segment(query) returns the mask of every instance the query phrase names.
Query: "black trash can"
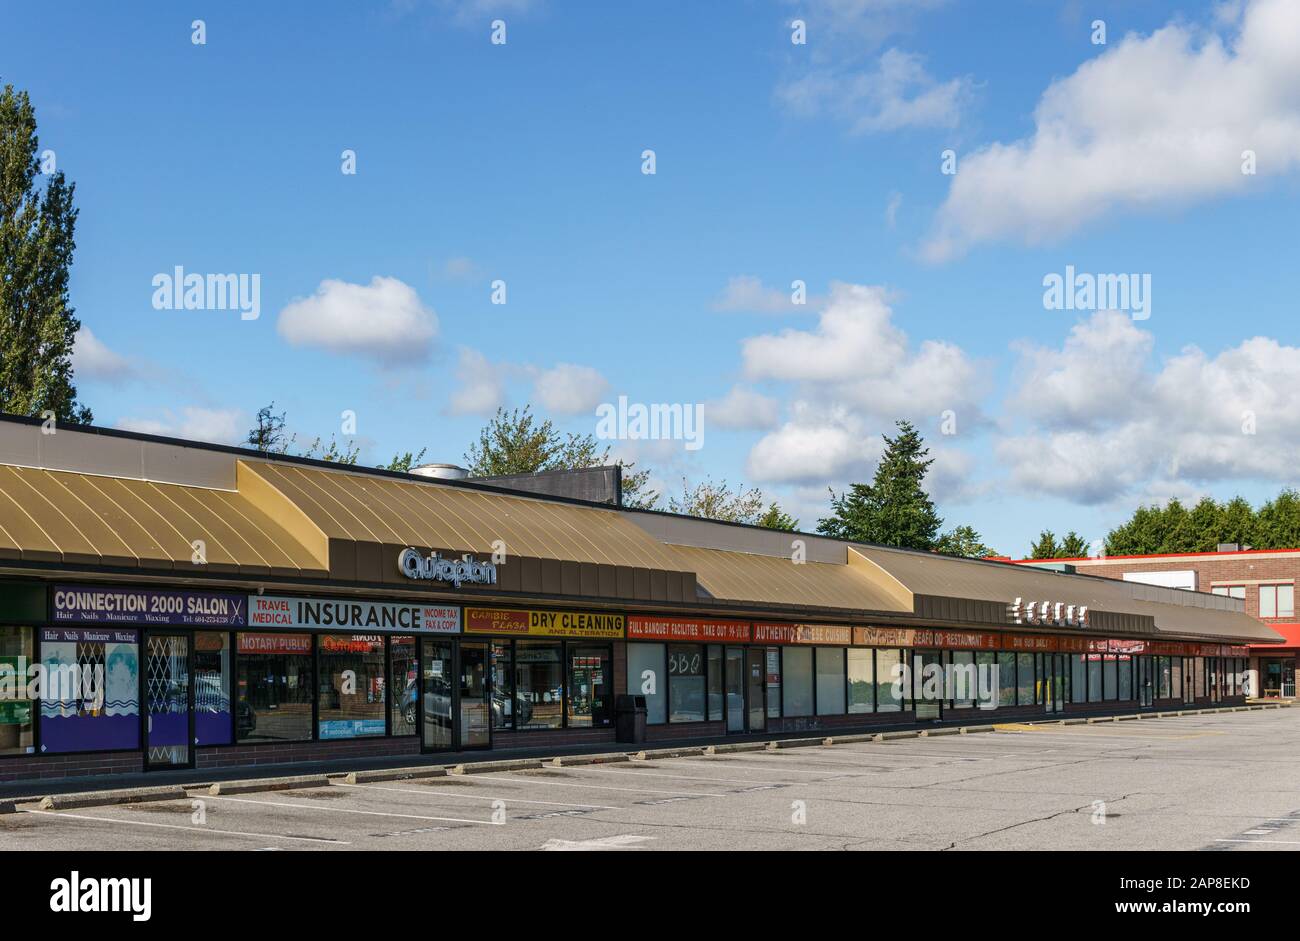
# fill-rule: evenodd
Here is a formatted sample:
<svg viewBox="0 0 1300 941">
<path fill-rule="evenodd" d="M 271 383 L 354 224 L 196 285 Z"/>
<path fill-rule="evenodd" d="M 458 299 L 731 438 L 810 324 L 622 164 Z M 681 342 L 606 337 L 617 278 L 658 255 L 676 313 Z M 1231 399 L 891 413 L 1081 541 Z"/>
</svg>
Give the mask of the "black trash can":
<svg viewBox="0 0 1300 941">
<path fill-rule="evenodd" d="M 646 736 L 647 705 L 645 696 L 624 694 L 616 697 L 615 715 L 616 741 L 620 743 L 644 743 Z"/>
</svg>

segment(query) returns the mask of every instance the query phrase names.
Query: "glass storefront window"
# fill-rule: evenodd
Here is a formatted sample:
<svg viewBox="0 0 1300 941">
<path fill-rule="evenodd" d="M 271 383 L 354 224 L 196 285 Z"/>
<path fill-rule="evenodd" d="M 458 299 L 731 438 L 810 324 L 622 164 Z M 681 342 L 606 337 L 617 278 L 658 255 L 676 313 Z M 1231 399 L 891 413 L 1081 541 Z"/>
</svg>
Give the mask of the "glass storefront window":
<svg viewBox="0 0 1300 941">
<path fill-rule="evenodd" d="M 674 644 L 667 647 L 667 670 L 669 689 L 668 721 L 672 723 L 699 722 L 705 720 L 705 670 L 704 647 L 700 645 L 686 645 Z"/>
<path fill-rule="evenodd" d="M 1182 698 L 1183 690 L 1182 684 L 1183 680 L 1183 659 L 1180 657 L 1172 660 L 1170 672 L 1171 683 L 1170 681 L 1171 696 L 1178 699 Z"/>
<path fill-rule="evenodd" d="M 1133 690 L 1133 673 L 1134 659 L 1127 655 L 1120 655 L 1118 667 L 1118 698 L 1122 701 L 1129 701 L 1135 698 Z"/>
<path fill-rule="evenodd" d="M 568 726 L 577 728 L 606 727 L 612 725 L 611 649 L 605 645 L 585 645 L 571 644 L 569 648 L 570 674 L 568 691 L 569 701 Z"/>
<path fill-rule="evenodd" d="M 845 678 L 845 648 L 820 647 L 815 650 L 816 684 L 816 710 L 818 715 L 843 715 L 846 711 Z"/>
<path fill-rule="evenodd" d="M 1078 654 L 1070 657 L 1071 665 L 1071 703 L 1084 703 L 1086 699 L 1086 655 Z"/>
<path fill-rule="evenodd" d="M 516 643 L 515 659 L 517 729 L 557 729 L 563 726 L 563 674 L 560 643 L 521 640 Z"/>
<path fill-rule="evenodd" d="M 902 710 L 903 697 L 901 689 L 901 682 L 898 675 L 903 662 L 901 649 L 893 648 L 875 650 L 875 676 L 877 712 L 897 712 Z"/>
<path fill-rule="evenodd" d="M 975 668 L 975 655 L 973 651 L 953 651 L 949 667 L 951 678 L 951 687 L 953 694 L 953 706 L 957 708 L 971 708 L 978 691 L 978 678 Z"/>
<path fill-rule="evenodd" d="M 391 731 L 394 736 L 415 735 L 417 731 L 418 689 L 418 660 L 415 636 L 400 635 L 389 638 L 391 672 L 388 684 L 391 716 Z"/>
<path fill-rule="evenodd" d="M 811 648 L 787 647 L 783 652 L 783 715 L 787 717 L 811 716 L 813 712 L 813 669 Z"/>
<path fill-rule="evenodd" d="M 139 673 L 139 631 L 110 628 L 40 629 L 40 654 L 45 670 L 45 685 L 40 705 L 41 747 L 43 752 L 99 751 L 140 748 Z"/>
<path fill-rule="evenodd" d="M 723 721 L 724 685 L 723 647 L 719 645 L 711 645 L 707 648 L 708 656 L 707 674 L 708 684 L 708 720 L 713 721 Z"/>
<path fill-rule="evenodd" d="M 852 714 L 874 712 L 875 678 L 873 664 L 873 651 L 865 648 L 850 648 L 847 653 L 848 699 L 848 712 Z"/>
<path fill-rule="evenodd" d="M 1171 658 L 1166 656 L 1158 656 L 1157 661 L 1157 698 L 1166 699 L 1171 698 Z M 1191 678 L 1185 678 L 1189 683 Z"/>
<path fill-rule="evenodd" d="M 318 735 L 321 741 L 385 735 L 386 729 L 386 685 L 385 638 L 379 635 L 323 634 L 317 638 L 320 675 L 318 710 Z"/>
<path fill-rule="evenodd" d="M 997 653 L 998 663 L 998 679 L 999 687 L 998 706 L 1016 706 L 1016 653 L 1006 651 Z"/>
<path fill-rule="evenodd" d="M 1018 653 L 1017 658 L 1017 705 L 1035 705 L 1035 658 L 1033 653 Z"/>
<path fill-rule="evenodd" d="M 33 751 L 33 702 L 28 698 L 29 686 L 28 669 L 34 661 L 33 632 L 30 627 L 0 627 L 0 691 L 4 691 L 0 698 L 0 754 L 25 754 Z"/>
<path fill-rule="evenodd" d="M 1104 654 L 1103 659 L 1103 680 L 1104 700 L 1111 701 L 1118 699 L 1118 666 L 1115 654 Z"/>
<path fill-rule="evenodd" d="M 1102 666 L 1100 654 L 1089 654 L 1087 667 L 1088 683 L 1088 702 L 1102 702 Z"/>
<path fill-rule="evenodd" d="M 242 632 L 237 635 L 237 701 L 236 732 L 239 741 L 288 741 L 312 739 L 312 636 L 305 634 L 281 634 Z"/>
<path fill-rule="evenodd" d="M 649 643 L 628 643 L 627 648 L 627 692 L 632 695 L 645 695 L 647 704 L 647 724 L 662 724 L 667 722 L 667 682 L 665 666 L 666 648 L 665 644 Z"/>
<path fill-rule="evenodd" d="M 207 631 L 196 631 L 194 635 L 193 655 L 194 661 L 194 737 L 198 746 L 232 744 L 234 733 L 231 708 L 231 657 L 230 636 L 227 632 Z"/>
<path fill-rule="evenodd" d="M 773 647 L 768 647 L 765 652 L 766 672 L 766 684 L 767 718 L 777 718 L 781 716 L 781 691 L 782 687 L 781 668 L 781 656 L 779 648 Z"/>
<path fill-rule="evenodd" d="M 492 641 L 491 648 L 492 701 L 492 720 L 494 729 L 510 729 L 514 728 L 513 661 L 513 649 L 510 640 Z"/>
</svg>

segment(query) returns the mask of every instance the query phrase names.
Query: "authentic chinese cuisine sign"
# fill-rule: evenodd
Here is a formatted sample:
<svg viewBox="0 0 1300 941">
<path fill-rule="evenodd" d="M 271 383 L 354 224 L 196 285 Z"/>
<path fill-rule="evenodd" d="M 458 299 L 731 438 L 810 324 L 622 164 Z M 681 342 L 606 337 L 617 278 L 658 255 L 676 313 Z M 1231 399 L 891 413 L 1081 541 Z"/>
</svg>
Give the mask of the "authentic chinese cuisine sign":
<svg viewBox="0 0 1300 941">
<path fill-rule="evenodd" d="M 466 608 L 465 613 L 465 629 L 467 633 L 592 638 L 623 638 L 625 615 L 599 612 L 491 609 L 484 608 Z"/>
</svg>

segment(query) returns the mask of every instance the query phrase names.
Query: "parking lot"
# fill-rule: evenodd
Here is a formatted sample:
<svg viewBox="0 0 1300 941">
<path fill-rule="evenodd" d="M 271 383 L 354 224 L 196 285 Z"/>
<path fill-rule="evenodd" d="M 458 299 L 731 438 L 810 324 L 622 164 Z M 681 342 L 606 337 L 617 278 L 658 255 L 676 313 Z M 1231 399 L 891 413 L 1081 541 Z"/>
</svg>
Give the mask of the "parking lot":
<svg viewBox="0 0 1300 941">
<path fill-rule="evenodd" d="M 190 799 L 45 812 L 28 803 L 15 814 L 0 816 L 0 850 L 175 849 L 317 850 L 378 849 L 620 850 L 1049 849 L 1267 851 L 1300 848 L 1300 710 L 1285 709 L 1083 725 L 1005 725 L 993 732 L 429 778 L 214 796 L 195 792 Z"/>
</svg>

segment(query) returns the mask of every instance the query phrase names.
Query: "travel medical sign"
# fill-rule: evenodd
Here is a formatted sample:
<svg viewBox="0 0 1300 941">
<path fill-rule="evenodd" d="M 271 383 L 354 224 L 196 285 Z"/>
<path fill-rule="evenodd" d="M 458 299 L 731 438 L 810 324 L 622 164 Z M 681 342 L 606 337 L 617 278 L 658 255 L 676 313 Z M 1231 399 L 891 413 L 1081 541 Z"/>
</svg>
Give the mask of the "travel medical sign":
<svg viewBox="0 0 1300 941">
<path fill-rule="evenodd" d="M 244 627 L 247 622 L 247 597 L 240 594 L 182 590 L 161 590 L 125 587 L 56 585 L 53 595 L 52 620 L 62 623 L 118 623 L 205 627 Z"/>
<path fill-rule="evenodd" d="M 248 599 L 249 627 L 279 629 L 292 628 L 449 634 L 460 633 L 461 608 L 412 603 L 384 603 L 339 599 L 266 595 L 249 595 Z"/>
</svg>

